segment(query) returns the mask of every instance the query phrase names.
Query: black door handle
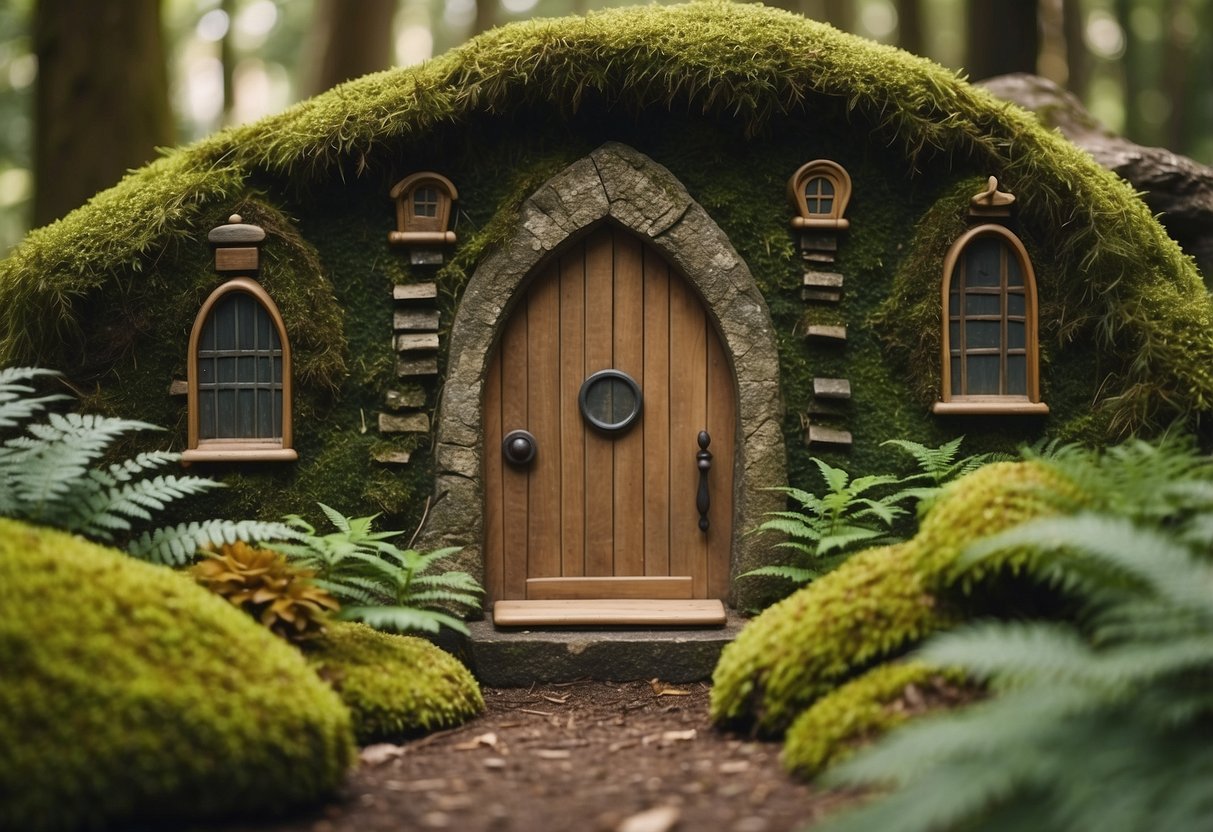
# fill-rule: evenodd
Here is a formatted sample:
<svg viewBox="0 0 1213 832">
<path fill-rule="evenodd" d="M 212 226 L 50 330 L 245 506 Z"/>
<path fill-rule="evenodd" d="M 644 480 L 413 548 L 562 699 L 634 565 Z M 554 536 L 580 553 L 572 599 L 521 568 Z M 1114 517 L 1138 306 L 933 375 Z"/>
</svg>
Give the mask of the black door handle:
<svg viewBox="0 0 1213 832">
<path fill-rule="evenodd" d="M 710 506 L 710 498 L 708 480 L 708 473 L 711 467 L 712 453 L 707 449 L 712 439 L 707 431 L 703 430 L 698 433 L 698 444 L 700 449 L 696 455 L 699 472 L 699 483 L 696 504 L 699 515 L 699 529 L 705 533 L 709 527 L 708 513 Z"/>
</svg>

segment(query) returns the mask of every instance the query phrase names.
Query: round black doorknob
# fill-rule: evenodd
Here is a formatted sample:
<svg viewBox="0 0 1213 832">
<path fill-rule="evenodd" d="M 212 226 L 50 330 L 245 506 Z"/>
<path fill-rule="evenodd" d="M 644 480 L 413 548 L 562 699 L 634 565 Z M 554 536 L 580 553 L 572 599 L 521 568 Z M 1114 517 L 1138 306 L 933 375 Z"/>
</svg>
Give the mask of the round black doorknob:
<svg viewBox="0 0 1213 832">
<path fill-rule="evenodd" d="M 529 464 L 535 457 L 537 450 L 537 444 L 534 436 L 526 430 L 513 430 L 503 438 L 502 449 L 503 455 L 509 464 L 521 466 Z"/>
</svg>

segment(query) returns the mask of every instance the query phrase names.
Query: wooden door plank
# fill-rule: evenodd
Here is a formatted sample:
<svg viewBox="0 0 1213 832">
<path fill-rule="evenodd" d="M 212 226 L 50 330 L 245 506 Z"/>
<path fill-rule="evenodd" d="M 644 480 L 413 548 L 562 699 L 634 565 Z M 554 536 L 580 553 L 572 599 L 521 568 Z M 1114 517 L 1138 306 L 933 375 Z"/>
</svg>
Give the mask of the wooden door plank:
<svg viewBox="0 0 1213 832">
<path fill-rule="evenodd" d="M 636 425 L 625 433 L 616 437 L 614 443 L 614 576 L 644 575 L 644 537 L 645 502 L 644 461 L 645 453 L 644 432 Z M 640 386 L 643 397 L 646 386 L 644 375 L 643 243 L 629 232 L 615 231 L 614 239 L 614 367 L 632 377 Z"/>
<path fill-rule="evenodd" d="M 736 437 L 736 417 L 737 403 L 734 376 L 722 343 L 714 328 L 709 327 L 708 335 L 707 426 L 712 439 L 709 449 L 714 454 L 709 479 L 711 500 L 710 525 L 707 537 L 707 597 L 724 598 L 729 594 L 733 527 L 733 466 Z"/>
<path fill-rule="evenodd" d="M 560 376 L 559 338 L 560 326 L 559 265 L 553 261 L 535 280 L 528 294 L 528 378 L 527 385 L 528 407 L 527 428 L 536 438 L 537 454 L 530 466 L 528 513 L 528 556 L 527 577 L 548 577 L 561 575 L 561 479 L 559 394 Z"/>
<path fill-rule="evenodd" d="M 501 369 L 501 348 L 496 348 L 493 353 L 485 382 L 484 403 L 485 515 L 485 579 L 487 600 L 492 601 L 503 597 L 504 577 L 503 480 L 501 444 L 504 434 L 502 430 Z"/>
<path fill-rule="evenodd" d="M 560 381 L 559 385 L 561 476 L 561 575 L 578 576 L 585 574 L 585 426 L 578 407 L 578 394 L 585 375 L 585 273 L 584 246 L 578 246 L 560 260 Z"/>
<path fill-rule="evenodd" d="M 672 273 L 670 283 L 670 421 L 671 499 L 670 568 L 673 574 L 693 575 L 695 598 L 704 598 L 707 594 L 707 562 L 706 535 L 699 529 L 696 502 L 698 475 L 696 460 L 698 433 L 706 428 L 707 413 L 706 320 L 702 305 L 685 280 Z"/>
<path fill-rule="evenodd" d="M 585 514 L 586 518 L 585 575 L 608 576 L 613 574 L 614 494 L 613 443 L 611 438 L 590 430 L 585 431 Z M 609 228 L 601 228 L 586 239 L 585 256 L 586 301 L 585 314 L 585 369 L 587 375 L 613 366 L 613 250 L 612 233 Z"/>
<path fill-rule="evenodd" d="M 524 599 L 528 551 L 528 473 L 526 469 L 503 463 L 502 487 L 503 491 L 503 599 Z M 528 420 L 527 369 L 528 347 L 527 309 L 525 299 L 511 316 L 503 335 L 500 351 L 502 368 L 501 389 L 503 435 L 515 429 L 526 429 Z M 500 453 L 500 444 L 493 452 Z"/>
<path fill-rule="evenodd" d="M 536 578 L 527 580 L 527 600 L 622 599 L 691 599 L 693 589 L 692 578 L 688 576 L 633 576 L 619 577 Z"/>
<path fill-rule="evenodd" d="M 658 576 L 670 574 L 670 481 L 670 423 L 669 394 L 670 357 L 669 340 L 669 268 L 663 258 L 653 249 L 646 249 L 644 256 L 644 357 L 645 397 L 642 421 L 645 451 L 644 464 L 645 490 L 644 517 L 644 574 Z"/>
<path fill-rule="evenodd" d="M 505 600 L 495 603 L 493 611 L 494 624 L 501 627 L 567 626 L 722 626 L 727 622 L 723 604 L 717 599 L 677 600 L 623 600 L 561 600 L 533 601 Z"/>
</svg>

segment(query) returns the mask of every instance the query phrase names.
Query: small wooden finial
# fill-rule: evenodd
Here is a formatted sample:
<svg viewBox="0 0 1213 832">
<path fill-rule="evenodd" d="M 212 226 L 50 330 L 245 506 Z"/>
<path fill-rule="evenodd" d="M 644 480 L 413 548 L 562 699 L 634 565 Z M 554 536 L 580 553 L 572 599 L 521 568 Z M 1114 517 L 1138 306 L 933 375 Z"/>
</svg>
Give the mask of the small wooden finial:
<svg viewBox="0 0 1213 832">
<path fill-rule="evenodd" d="M 1014 204 L 1016 200 L 1013 194 L 998 190 L 998 181 L 996 177 L 991 175 L 988 180 L 986 189 L 972 196 L 970 200 L 970 215 L 981 217 L 1002 216 L 1010 216 L 1010 206 Z"/>
<path fill-rule="evenodd" d="M 239 224 L 243 222 L 241 215 L 237 214 L 231 214 L 228 220 L 229 224 Z"/>
<path fill-rule="evenodd" d="M 212 229 L 207 238 L 215 251 L 215 270 L 221 273 L 256 273 L 259 268 L 259 250 L 266 240 L 266 232 L 262 227 L 243 223 L 242 217 L 238 214 L 231 214 L 227 223 Z"/>
</svg>

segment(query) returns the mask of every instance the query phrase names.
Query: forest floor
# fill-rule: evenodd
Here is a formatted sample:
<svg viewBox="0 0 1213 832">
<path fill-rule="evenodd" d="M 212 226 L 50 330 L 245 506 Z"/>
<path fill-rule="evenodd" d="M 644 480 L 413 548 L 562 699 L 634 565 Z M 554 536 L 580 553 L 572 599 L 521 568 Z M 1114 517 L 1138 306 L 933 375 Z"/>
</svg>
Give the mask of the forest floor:
<svg viewBox="0 0 1213 832">
<path fill-rule="evenodd" d="M 224 827 L 225 832 L 381 832 L 409 829 L 472 832 L 689 832 L 782 832 L 804 828 L 854 798 L 821 791 L 788 776 L 777 761 L 781 745 L 718 731 L 708 718 L 709 686 L 701 683 L 669 685 L 658 682 L 607 683 L 586 681 L 507 689 L 484 689 L 486 713 L 463 726 L 398 745 L 377 745 L 362 749 L 362 762 L 337 799 L 305 815 L 269 823 Z"/>
</svg>

